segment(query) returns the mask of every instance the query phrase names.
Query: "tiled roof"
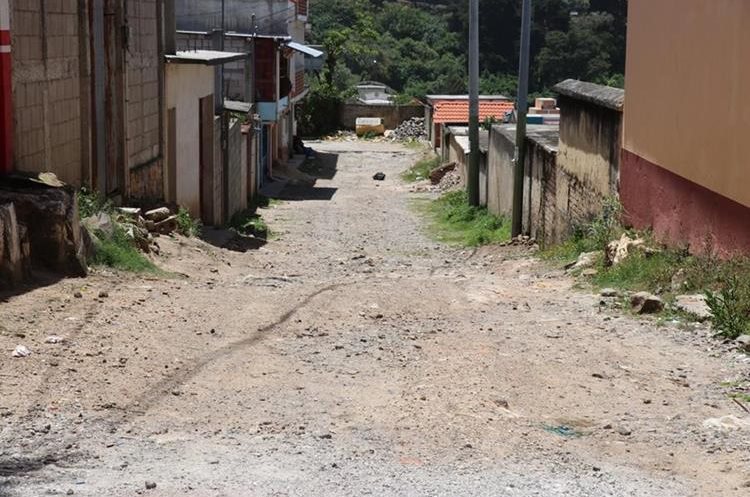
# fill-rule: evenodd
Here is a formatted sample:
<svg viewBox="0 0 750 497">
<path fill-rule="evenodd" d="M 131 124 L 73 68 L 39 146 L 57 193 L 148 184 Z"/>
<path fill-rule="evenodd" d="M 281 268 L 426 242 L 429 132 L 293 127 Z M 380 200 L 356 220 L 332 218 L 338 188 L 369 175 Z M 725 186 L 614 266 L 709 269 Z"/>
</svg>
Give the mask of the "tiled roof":
<svg viewBox="0 0 750 497">
<path fill-rule="evenodd" d="M 469 101 L 444 100 L 433 103 L 433 122 L 437 124 L 442 123 L 468 123 L 469 117 Z M 494 117 L 501 120 L 506 114 L 514 109 L 513 103 L 509 101 L 485 101 L 479 101 L 479 118 L 480 122 L 489 117 Z"/>
</svg>

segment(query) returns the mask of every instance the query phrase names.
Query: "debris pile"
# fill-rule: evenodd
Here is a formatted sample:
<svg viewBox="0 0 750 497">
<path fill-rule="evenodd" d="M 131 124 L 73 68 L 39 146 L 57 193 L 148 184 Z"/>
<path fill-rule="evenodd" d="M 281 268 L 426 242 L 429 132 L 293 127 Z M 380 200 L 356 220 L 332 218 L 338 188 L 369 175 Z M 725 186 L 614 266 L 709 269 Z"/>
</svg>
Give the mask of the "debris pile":
<svg viewBox="0 0 750 497">
<path fill-rule="evenodd" d="M 390 135 L 390 139 L 394 141 L 425 140 L 427 139 L 427 135 L 425 125 L 425 118 L 414 117 L 401 123 Z"/>
<path fill-rule="evenodd" d="M 429 175 L 431 184 L 435 185 L 439 185 L 445 176 L 456 169 L 456 162 L 449 162 L 438 167 L 432 170 Z"/>
<path fill-rule="evenodd" d="M 143 212 L 140 208 L 122 207 L 111 213 L 103 211 L 82 220 L 82 224 L 86 227 L 90 237 L 94 240 L 102 236 L 112 237 L 116 230 L 120 230 L 135 243 L 139 250 L 145 253 L 159 254 L 160 250 L 159 246 L 155 239 L 155 235 L 169 235 L 178 230 L 178 218 L 167 206 Z"/>
</svg>

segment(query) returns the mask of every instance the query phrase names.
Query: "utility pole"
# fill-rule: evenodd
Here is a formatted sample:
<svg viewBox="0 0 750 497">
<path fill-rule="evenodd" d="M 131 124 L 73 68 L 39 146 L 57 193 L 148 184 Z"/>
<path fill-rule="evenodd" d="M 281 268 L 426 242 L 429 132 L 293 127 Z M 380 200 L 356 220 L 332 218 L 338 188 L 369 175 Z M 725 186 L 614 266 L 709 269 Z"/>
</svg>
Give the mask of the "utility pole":
<svg viewBox="0 0 750 497">
<path fill-rule="evenodd" d="M 479 183 L 479 160 L 480 156 L 479 143 L 479 19 L 479 9 L 478 0 L 470 0 L 469 11 L 469 109 L 469 132 L 470 152 L 467 183 L 467 189 L 469 205 L 478 207 L 480 202 Z"/>
<path fill-rule="evenodd" d="M 515 158 L 513 193 L 512 236 L 516 237 L 522 234 L 523 224 L 523 205 L 526 149 L 525 144 L 526 136 L 528 93 L 530 46 L 530 38 L 532 5 L 531 0 L 523 0 L 520 60 L 519 67 L 519 81 L 517 103 L 516 160 Z"/>
</svg>

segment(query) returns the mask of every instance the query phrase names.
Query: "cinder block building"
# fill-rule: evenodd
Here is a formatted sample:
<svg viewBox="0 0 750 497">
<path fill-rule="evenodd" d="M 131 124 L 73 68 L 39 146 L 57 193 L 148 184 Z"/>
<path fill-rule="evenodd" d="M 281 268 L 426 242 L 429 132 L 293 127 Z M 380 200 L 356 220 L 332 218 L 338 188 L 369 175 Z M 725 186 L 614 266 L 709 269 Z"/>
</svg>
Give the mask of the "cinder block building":
<svg viewBox="0 0 750 497">
<path fill-rule="evenodd" d="M 162 2 L 155 0 L 79 0 L 37 1 L 9 0 L 8 7 L 12 56 L 12 166 L 19 171 L 35 172 L 52 171 L 64 181 L 76 186 L 89 186 L 116 198 L 163 198 L 163 93 Z"/>
</svg>

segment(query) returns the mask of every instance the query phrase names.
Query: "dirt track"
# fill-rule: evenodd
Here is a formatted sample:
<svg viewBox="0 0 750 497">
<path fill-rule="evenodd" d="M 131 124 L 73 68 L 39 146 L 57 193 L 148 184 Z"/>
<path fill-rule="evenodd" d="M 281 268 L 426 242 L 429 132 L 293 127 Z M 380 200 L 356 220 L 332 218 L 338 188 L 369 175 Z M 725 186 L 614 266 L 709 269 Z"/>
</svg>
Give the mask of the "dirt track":
<svg viewBox="0 0 750 497">
<path fill-rule="evenodd" d="M 165 279 L 101 273 L 86 280 L 67 280 L 0 302 L 0 496 L 39 496 L 72 491 L 81 496 L 387 496 L 742 496 L 750 494 L 750 429 L 722 430 L 704 426 L 705 420 L 744 413 L 728 399 L 720 383 L 749 377 L 749 360 L 725 350 L 703 330 L 685 331 L 600 310 L 598 297 L 573 290 L 571 280 L 510 249 L 456 250 L 429 241 L 409 204 L 415 196 L 397 177 L 416 155 L 396 145 L 330 142 L 316 145 L 324 165 L 315 189 L 287 188 L 284 202 L 267 211 L 268 222 L 280 235 L 262 248 L 244 253 L 218 249 L 200 241 L 163 239 L 162 267 L 183 275 Z M 34 354 L 24 359 L 9 358 L 16 344 L 25 344 Z M 385 183 L 370 179 L 377 170 L 388 174 Z M 44 343 L 53 334 L 66 338 L 63 344 Z M 158 486 L 147 491 L 146 480 Z"/>
</svg>

